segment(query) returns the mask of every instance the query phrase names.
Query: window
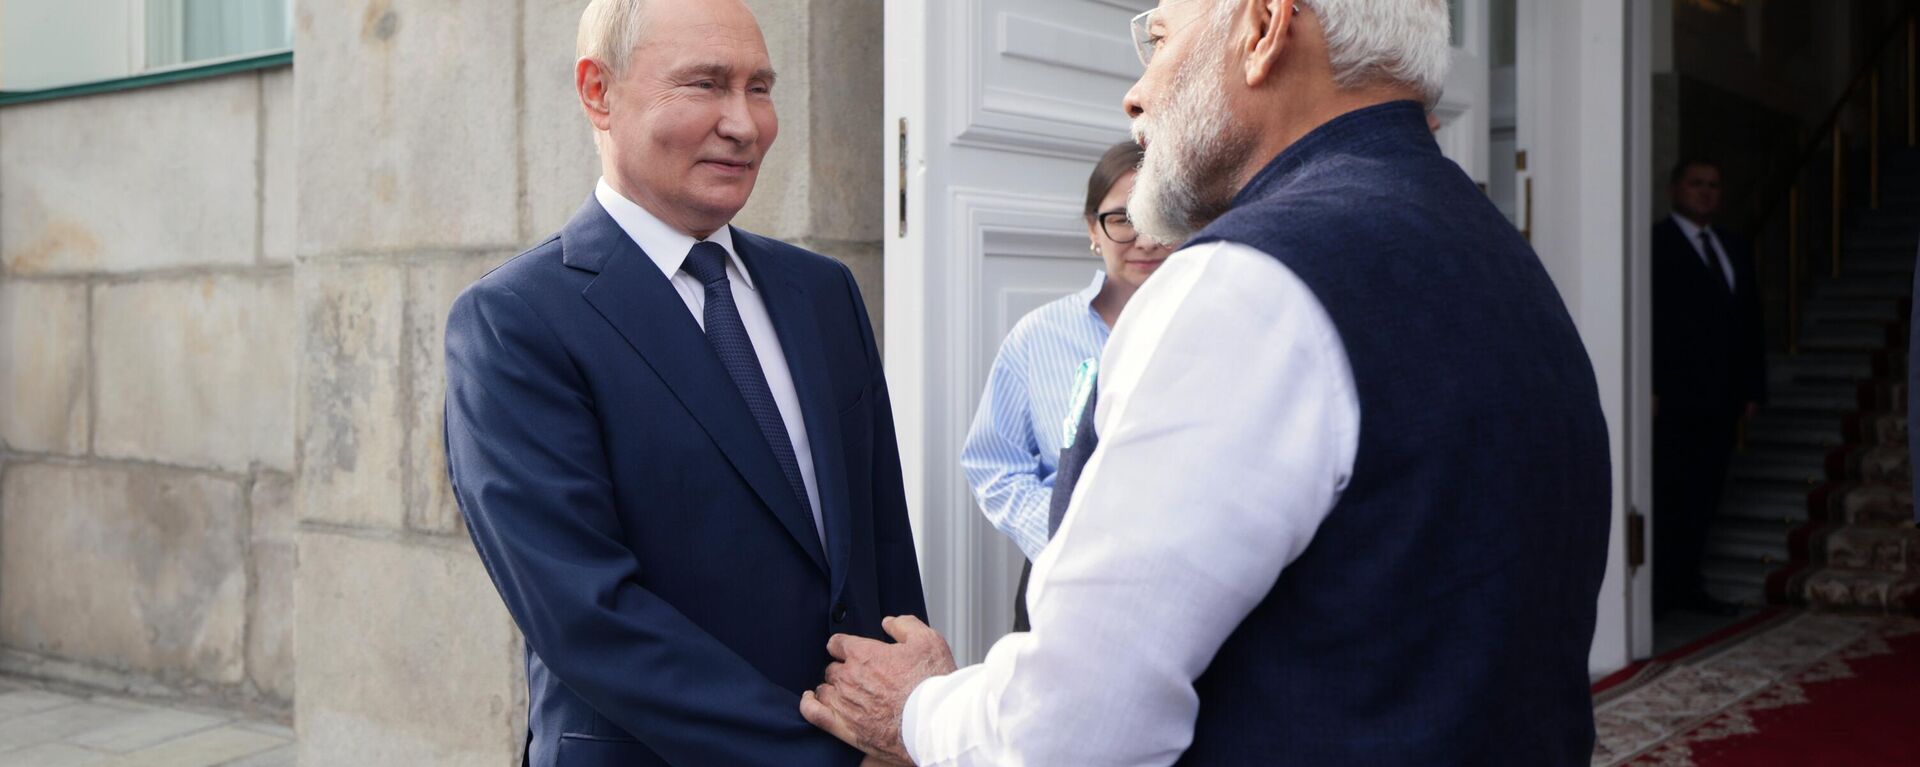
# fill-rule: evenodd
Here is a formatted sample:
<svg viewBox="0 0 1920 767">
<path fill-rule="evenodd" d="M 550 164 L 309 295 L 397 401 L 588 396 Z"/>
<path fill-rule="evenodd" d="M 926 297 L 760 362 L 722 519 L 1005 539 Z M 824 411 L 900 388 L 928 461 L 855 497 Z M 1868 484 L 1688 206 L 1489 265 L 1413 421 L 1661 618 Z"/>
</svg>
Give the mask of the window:
<svg viewBox="0 0 1920 767">
<path fill-rule="evenodd" d="M 291 0 L 0 0 L 0 95 L 44 91 L 137 78 L 192 71 L 288 52 L 291 47 Z"/>
</svg>

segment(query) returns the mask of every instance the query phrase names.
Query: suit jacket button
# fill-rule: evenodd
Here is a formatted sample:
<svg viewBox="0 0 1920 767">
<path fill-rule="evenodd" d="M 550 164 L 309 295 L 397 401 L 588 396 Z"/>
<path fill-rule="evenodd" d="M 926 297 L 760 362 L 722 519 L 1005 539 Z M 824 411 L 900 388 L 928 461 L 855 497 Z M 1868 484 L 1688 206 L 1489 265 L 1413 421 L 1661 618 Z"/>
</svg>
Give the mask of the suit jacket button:
<svg viewBox="0 0 1920 767">
<path fill-rule="evenodd" d="M 842 603 L 835 606 L 831 615 L 833 622 L 837 623 L 844 622 L 849 612 L 847 606 Z"/>
</svg>

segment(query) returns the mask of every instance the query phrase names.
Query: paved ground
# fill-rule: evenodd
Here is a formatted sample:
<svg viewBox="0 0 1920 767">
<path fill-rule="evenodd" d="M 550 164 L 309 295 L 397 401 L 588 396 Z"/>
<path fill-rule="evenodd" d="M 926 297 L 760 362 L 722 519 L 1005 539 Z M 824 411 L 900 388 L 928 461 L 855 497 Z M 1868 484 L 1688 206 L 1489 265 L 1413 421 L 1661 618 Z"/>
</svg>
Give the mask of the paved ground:
<svg viewBox="0 0 1920 767">
<path fill-rule="evenodd" d="M 294 733 L 286 727 L 244 719 L 232 713 L 196 707 L 159 705 L 110 696 L 54 691 L 33 683 L 0 678 L 0 767 L 292 767 L 295 763 Z"/>
</svg>

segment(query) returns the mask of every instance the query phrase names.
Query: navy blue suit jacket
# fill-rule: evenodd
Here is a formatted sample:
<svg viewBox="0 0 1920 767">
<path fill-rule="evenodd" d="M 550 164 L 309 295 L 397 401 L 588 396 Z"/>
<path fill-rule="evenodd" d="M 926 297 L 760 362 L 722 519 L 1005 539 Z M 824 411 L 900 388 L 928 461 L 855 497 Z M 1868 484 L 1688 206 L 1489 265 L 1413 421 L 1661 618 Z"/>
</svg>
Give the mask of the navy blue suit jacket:
<svg viewBox="0 0 1920 767">
<path fill-rule="evenodd" d="M 838 632 L 880 637 L 883 616 L 926 613 L 908 519 L 888 394 L 867 313 L 849 269 L 832 259 L 735 229 L 735 244 L 776 326 L 799 396 L 812 449 L 827 540 L 825 551 L 737 389 L 671 283 L 595 200 L 590 199 L 561 233 L 493 271 L 459 296 L 448 319 L 446 445 L 454 492 L 484 564 L 525 637 L 529 694 L 529 760 L 536 767 L 855 764 L 860 755 L 801 719 L 798 695 L 823 681 L 828 636 Z"/>
</svg>

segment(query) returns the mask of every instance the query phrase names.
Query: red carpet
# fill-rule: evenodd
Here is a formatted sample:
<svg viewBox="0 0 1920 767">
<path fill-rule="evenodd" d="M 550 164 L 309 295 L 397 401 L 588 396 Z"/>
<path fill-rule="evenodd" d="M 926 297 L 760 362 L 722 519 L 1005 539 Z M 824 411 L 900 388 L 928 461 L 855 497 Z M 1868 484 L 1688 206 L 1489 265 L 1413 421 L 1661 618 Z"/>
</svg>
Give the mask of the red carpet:
<svg viewBox="0 0 1920 767">
<path fill-rule="evenodd" d="M 1596 695 L 1596 720 L 1600 733 L 1593 764 L 1740 767 L 1763 765 L 1854 765 L 1868 767 L 1920 765 L 1920 619 L 1801 613 L 1766 616 L 1727 637 L 1700 643 L 1691 654 L 1655 664 L 1624 679 L 1610 678 L 1612 686 Z"/>
</svg>

